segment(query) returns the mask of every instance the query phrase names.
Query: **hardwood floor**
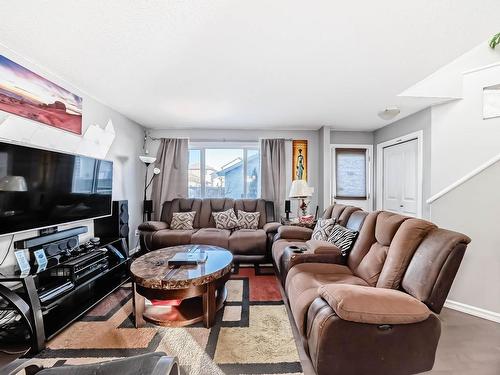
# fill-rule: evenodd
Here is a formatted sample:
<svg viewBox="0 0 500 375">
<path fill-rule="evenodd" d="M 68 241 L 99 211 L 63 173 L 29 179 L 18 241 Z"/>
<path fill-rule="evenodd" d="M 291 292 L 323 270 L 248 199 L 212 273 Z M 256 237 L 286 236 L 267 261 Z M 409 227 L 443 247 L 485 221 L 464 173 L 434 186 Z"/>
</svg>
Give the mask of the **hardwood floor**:
<svg viewBox="0 0 500 375">
<path fill-rule="evenodd" d="M 439 317 L 442 323 L 442 331 L 433 370 L 422 374 L 433 375 L 500 375 L 500 324 L 476 317 L 450 309 L 444 308 Z M 303 369 L 304 375 L 315 375 L 312 364 L 302 346 L 298 344 L 297 346 Z M 299 336 L 294 324 L 292 324 L 294 334 L 296 341 Z M 287 305 L 290 320 L 292 318 Z"/>
<path fill-rule="evenodd" d="M 441 375 L 467 375 L 471 374 L 478 375 L 496 375 L 500 374 L 500 324 L 449 309 L 444 308 L 440 316 L 442 323 L 442 332 L 438 348 L 435 364 L 433 370 L 424 374 Z"/>
</svg>

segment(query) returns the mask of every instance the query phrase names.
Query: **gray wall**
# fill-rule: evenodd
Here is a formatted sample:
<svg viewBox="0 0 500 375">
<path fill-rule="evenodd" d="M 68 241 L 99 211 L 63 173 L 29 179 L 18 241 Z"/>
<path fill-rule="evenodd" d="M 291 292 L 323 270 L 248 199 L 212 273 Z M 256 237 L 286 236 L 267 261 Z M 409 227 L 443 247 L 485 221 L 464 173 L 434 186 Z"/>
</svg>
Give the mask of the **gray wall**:
<svg viewBox="0 0 500 375">
<path fill-rule="evenodd" d="M 221 130 L 207 129 L 165 129 L 163 130 L 151 130 L 149 134 L 153 137 L 161 138 L 162 137 L 168 138 L 169 137 L 188 138 L 192 141 L 197 141 L 220 142 L 224 141 L 233 142 L 238 141 L 257 142 L 261 138 L 287 138 L 301 140 L 303 139 L 308 141 L 308 185 L 315 188 L 309 208 L 309 212 L 313 214 L 315 209 L 319 202 L 318 197 L 321 190 L 319 182 L 319 135 L 318 131 L 312 130 L 303 130 L 305 131 L 291 130 L 276 131 L 268 130 L 229 130 L 225 129 Z M 287 168 L 287 195 L 289 190 L 292 179 L 291 142 L 287 149 L 286 157 L 288 161 Z M 159 141 L 148 141 L 148 148 L 151 155 L 156 155 Z M 292 200 L 292 212 L 295 212 L 295 208 L 296 203 Z"/>
<path fill-rule="evenodd" d="M 143 134 L 144 130 L 141 126 L 115 111 L 86 95 L 80 94 L 83 98 L 83 125 L 82 134 L 92 124 L 97 124 L 104 127 L 111 118 L 117 135 L 105 159 L 114 161 L 113 190 L 113 200 L 120 200 L 127 199 L 129 203 L 130 231 L 130 244 L 131 248 L 136 246 L 136 239 L 134 231 L 142 220 L 142 193 L 144 165 L 138 160 L 138 156 L 142 151 Z M 0 236 L 0 262 L 8 250 L 9 254 L 6 259 L 4 265 L 15 264 L 15 259 L 12 247 L 8 249 L 12 236 Z M 85 225 L 89 227 L 89 233 L 81 236 L 82 241 L 87 239 L 93 235 L 93 220 L 78 223 L 58 226 L 61 230 L 79 225 Z M 14 235 L 14 241 L 35 236 L 39 233 L 35 231 L 28 231 Z M 5 112 L 0 111 L 0 116 L 10 116 Z M 51 144 L 49 139 L 46 144 Z"/>
<path fill-rule="evenodd" d="M 497 190 L 500 185 L 500 161 L 436 201 L 432 205 L 432 219 L 437 225 L 463 233 L 473 239 L 466 252 L 458 273 L 448 297 L 451 300 L 488 310 L 500 314 L 500 237 L 498 233 L 498 227 L 500 207 L 500 195 Z"/>
<path fill-rule="evenodd" d="M 374 133 L 374 181 L 376 181 L 377 145 L 386 141 L 412 133 L 421 130 L 423 131 L 423 193 L 422 212 L 424 218 L 430 218 L 430 208 L 426 201 L 431 195 L 431 151 L 432 147 L 431 132 L 431 109 L 428 108 L 393 123 L 377 130 Z M 374 188 L 375 208 L 377 204 L 376 199 L 376 183 Z"/>
<path fill-rule="evenodd" d="M 374 132 L 370 132 L 342 131 L 332 131 L 330 135 L 330 144 L 343 144 L 364 145 L 373 145 L 374 141 Z"/>
</svg>

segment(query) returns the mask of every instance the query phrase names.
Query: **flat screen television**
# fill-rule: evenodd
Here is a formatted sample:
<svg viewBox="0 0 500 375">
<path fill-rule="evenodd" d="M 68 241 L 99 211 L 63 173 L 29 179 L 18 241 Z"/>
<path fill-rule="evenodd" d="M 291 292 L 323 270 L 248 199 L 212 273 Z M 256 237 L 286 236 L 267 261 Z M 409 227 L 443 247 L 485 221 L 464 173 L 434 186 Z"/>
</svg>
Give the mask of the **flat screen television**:
<svg viewBox="0 0 500 375">
<path fill-rule="evenodd" d="M 96 159 L 84 156 L 68 154 L 8 143 L 0 142 L 0 235 L 53 226 L 65 223 L 111 215 L 113 165 L 111 161 Z"/>
</svg>

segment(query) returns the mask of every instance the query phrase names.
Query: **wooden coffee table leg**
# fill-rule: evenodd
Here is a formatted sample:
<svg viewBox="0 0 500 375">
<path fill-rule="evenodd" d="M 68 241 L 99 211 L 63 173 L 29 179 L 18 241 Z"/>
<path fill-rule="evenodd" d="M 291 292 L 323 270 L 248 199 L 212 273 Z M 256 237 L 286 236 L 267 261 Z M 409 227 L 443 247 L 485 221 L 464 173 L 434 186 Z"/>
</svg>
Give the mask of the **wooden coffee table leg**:
<svg viewBox="0 0 500 375">
<path fill-rule="evenodd" d="M 207 284 L 206 291 L 203 295 L 203 317 L 204 327 L 208 328 L 212 327 L 214 323 L 216 310 L 216 299 L 215 292 L 216 290 L 214 281 Z"/>
<path fill-rule="evenodd" d="M 140 328 L 145 326 L 145 320 L 143 319 L 143 315 L 145 307 L 145 298 L 138 293 L 137 292 L 135 283 L 133 283 L 133 307 L 135 328 Z"/>
</svg>

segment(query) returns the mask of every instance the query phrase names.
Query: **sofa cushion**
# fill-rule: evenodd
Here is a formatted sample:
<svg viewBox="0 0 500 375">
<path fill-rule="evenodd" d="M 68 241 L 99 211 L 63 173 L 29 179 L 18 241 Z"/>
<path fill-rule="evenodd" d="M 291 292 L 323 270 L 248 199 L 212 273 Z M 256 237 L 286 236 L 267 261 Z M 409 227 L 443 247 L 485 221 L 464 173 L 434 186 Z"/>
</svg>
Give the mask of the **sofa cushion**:
<svg viewBox="0 0 500 375">
<path fill-rule="evenodd" d="M 315 299 L 320 296 L 318 289 L 321 285 L 337 283 L 367 286 L 367 284 L 364 280 L 358 277 L 354 276 L 348 267 L 343 265 L 323 263 L 301 263 L 291 268 L 287 275 L 285 287 L 294 319 L 301 335 L 305 335 L 305 320 L 308 308 Z"/>
<path fill-rule="evenodd" d="M 151 247 L 154 249 L 158 249 L 166 247 L 182 245 L 190 244 L 192 235 L 196 230 L 183 230 L 163 229 L 165 230 L 160 230 L 152 234 L 151 241 Z"/>
<path fill-rule="evenodd" d="M 234 209 L 234 200 L 230 198 L 204 198 L 201 203 L 200 216 L 199 224 L 200 228 L 215 228 L 216 224 L 214 218 L 212 214 L 214 212 L 220 212 L 225 211 L 229 209 Z"/>
<path fill-rule="evenodd" d="M 347 255 L 351 249 L 357 237 L 358 233 L 350 230 L 340 225 L 336 224 L 333 228 L 328 238 L 328 242 L 330 242 L 337 246 L 340 249 L 343 256 Z"/>
<path fill-rule="evenodd" d="M 266 253 L 267 236 L 265 231 L 262 229 L 239 229 L 232 232 L 229 238 L 229 249 L 233 254 L 242 255 L 261 255 Z"/>
<path fill-rule="evenodd" d="M 234 207 L 237 212 L 239 210 L 247 212 L 260 212 L 258 228 L 260 229 L 269 221 L 273 221 L 274 217 L 273 212 L 269 213 L 273 216 L 268 215 L 270 214 L 266 212 L 266 205 L 266 200 L 262 199 L 236 199 L 234 202 Z M 268 204 L 273 202 L 267 202 Z"/>
<path fill-rule="evenodd" d="M 307 249 L 308 247 L 308 252 L 316 254 L 327 254 L 332 252 L 336 252 L 340 253 L 340 249 L 337 246 L 332 243 L 327 241 L 317 240 L 310 240 L 306 242 Z"/>
<path fill-rule="evenodd" d="M 259 225 L 260 212 L 247 212 L 240 210 L 238 210 L 238 228 L 241 229 L 258 229 Z"/>
<path fill-rule="evenodd" d="M 203 244 L 217 246 L 228 249 L 229 238 L 231 231 L 226 229 L 208 228 L 203 228 L 194 233 L 191 239 L 191 244 Z"/>
<path fill-rule="evenodd" d="M 272 256 L 275 264 L 278 269 L 279 270 L 281 266 L 281 258 L 286 248 L 289 246 L 306 247 L 306 245 L 305 241 L 297 240 L 279 239 L 273 243 L 272 248 Z"/>
<path fill-rule="evenodd" d="M 220 212 L 213 212 L 212 215 L 214 219 L 216 226 L 217 229 L 233 229 L 238 227 L 238 220 L 234 211 L 231 207 L 230 209 Z"/>
<path fill-rule="evenodd" d="M 278 228 L 278 232 L 279 238 L 283 239 L 296 240 L 301 240 L 305 241 L 310 239 L 313 231 L 309 228 L 297 226 L 286 225 Z"/>
<path fill-rule="evenodd" d="M 437 227 L 433 224 L 422 219 L 408 219 L 400 226 L 394 237 L 388 250 L 387 257 L 380 275 L 376 286 L 384 288 L 398 289 L 401 283 L 402 278 L 415 251 L 427 234 Z"/>
<path fill-rule="evenodd" d="M 423 321 L 429 317 L 430 311 L 425 304 L 413 297 L 403 292 L 390 289 L 369 287 L 365 286 L 337 284 L 331 284 L 320 286 L 319 292 L 341 319 L 354 322 L 373 324 L 409 324 Z"/>
<path fill-rule="evenodd" d="M 141 223 L 138 227 L 139 230 L 144 231 L 156 231 L 169 228 L 168 224 L 162 221 L 146 221 L 148 222 Z"/>
<path fill-rule="evenodd" d="M 195 210 L 190 212 L 177 212 L 173 213 L 172 220 L 170 225 L 171 229 L 180 230 L 190 230 L 194 229 L 193 224 L 194 218 L 196 214 Z"/>
<path fill-rule="evenodd" d="M 331 219 L 318 219 L 311 236 L 311 239 L 315 240 L 319 240 L 326 241 L 331 233 L 332 230 L 335 224 L 335 219 L 333 218 Z"/>
</svg>

